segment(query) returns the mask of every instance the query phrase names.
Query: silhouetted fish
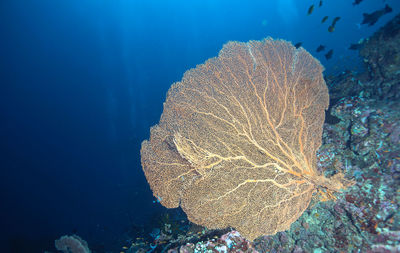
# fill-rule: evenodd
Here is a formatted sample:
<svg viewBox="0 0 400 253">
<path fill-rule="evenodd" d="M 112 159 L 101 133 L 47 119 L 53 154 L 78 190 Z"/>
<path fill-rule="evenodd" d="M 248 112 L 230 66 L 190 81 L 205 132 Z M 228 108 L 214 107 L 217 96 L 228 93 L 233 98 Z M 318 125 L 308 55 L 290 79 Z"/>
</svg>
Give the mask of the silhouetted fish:
<svg viewBox="0 0 400 253">
<path fill-rule="evenodd" d="M 325 46 L 323 45 L 319 45 L 317 49 L 316 48 L 316 52 L 320 52 L 324 50 L 325 50 Z"/>
<path fill-rule="evenodd" d="M 340 17 L 335 17 L 332 23 L 328 28 L 329 33 L 330 32 L 333 32 L 335 29 L 336 24 L 340 19 Z"/>
<path fill-rule="evenodd" d="M 302 44 L 302 42 L 299 42 L 294 45 L 296 48 L 297 50 Z"/>
<path fill-rule="evenodd" d="M 392 8 L 388 5 L 386 4 L 385 8 L 381 9 L 369 14 L 367 13 L 363 13 L 363 20 L 361 24 L 368 24 L 368 26 L 372 26 L 373 25 L 385 14 L 392 12 Z"/>
<path fill-rule="evenodd" d="M 328 60 L 332 57 L 333 53 L 333 49 L 332 49 L 328 51 L 329 52 L 325 54 L 325 58 Z"/>
<path fill-rule="evenodd" d="M 320 0 L 319 5 L 320 8 L 323 4 L 323 1 L 321 0 Z"/>
<path fill-rule="evenodd" d="M 324 23 L 328 18 L 328 16 L 326 16 L 322 19 L 321 23 Z"/>
<path fill-rule="evenodd" d="M 335 26 L 337 22 L 342 18 L 339 17 L 335 17 L 332 23 L 332 26 Z"/>
<path fill-rule="evenodd" d="M 353 3 L 353 5 L 357 5 L 361 3 L 363 0 L 355 0 Z"/>
<path fill-rule="evenodd" d="M 363 44 L 357 43 L 353 44 L 351 44 L 349 48 L 351 50 L 358 50 L 362 48 L 363 46 Z"/>
<path fill-rule="evenodd" d="M 311 5 L 308 10 L 308 15 L 311 15 L 314 9 L 314 5 Z"/>
</svg>

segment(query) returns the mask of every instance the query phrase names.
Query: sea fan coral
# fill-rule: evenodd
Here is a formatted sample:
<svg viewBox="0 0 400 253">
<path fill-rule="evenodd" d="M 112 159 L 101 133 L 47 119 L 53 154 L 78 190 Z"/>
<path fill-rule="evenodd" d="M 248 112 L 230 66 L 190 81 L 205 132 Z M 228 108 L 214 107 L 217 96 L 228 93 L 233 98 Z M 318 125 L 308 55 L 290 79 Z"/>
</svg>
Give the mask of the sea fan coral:
<svg viewBox="0 0 400 253">
<path fill-rule="evenodd" d="M 142 143 L 141 153 L 143 170 L 153 192 L 161 204 L 169 208 L 182 207 L 191 222 L 211 228 L 233 227 L 251 241 L 261 235 L 269 235 L 288 229 L 308 206 L 314 192 L 318 190 L 331 196 L 331 192 L 344 188 L 342 174 L 328 179 L 318 173 L 316 167 L 316 152 L 320 145 L 325 111 L 328 107 L 329 99 L 328 90 L 322 75 L 323 68 L 320 63 L 302 48 L 297 49 L 289 42 L 267 38 L 262 41 L 251 41 L 247 43 L 230 42 L 225 45 L 218 56 L 186 72 L 181 82 L 174 83 L 168 93 L 159 124 L 151 128 L 150 140 Z"/>
<path fill-rule="evenodd" d="M 79 236 L 75 235 L 67 236 L 69 235 L 64 235 L 57 240 L 55 241 L 55 245 L 56 249 L 63 252 L 64 253 L 91 253 L 91 252 L 86 241 L 79 237 Z"/>
</svg>

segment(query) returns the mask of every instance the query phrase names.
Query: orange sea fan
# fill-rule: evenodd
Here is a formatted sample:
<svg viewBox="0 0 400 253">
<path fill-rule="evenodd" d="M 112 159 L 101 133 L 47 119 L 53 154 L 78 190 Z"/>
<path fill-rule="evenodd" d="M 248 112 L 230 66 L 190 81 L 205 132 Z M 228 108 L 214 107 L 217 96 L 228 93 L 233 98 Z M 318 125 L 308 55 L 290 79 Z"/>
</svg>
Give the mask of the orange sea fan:
<svg viewBox="0 0 400 253">
<path fill-rule="evenodd" d="M 324 114 L 329 102 L 328 90 L 322 75 L 323 68 L 320 63 L 302 48 L 297 49 L 289 42 L 267 38 L 261 41 L 251 41 L 247 43 L 230 42 L 225 45 L 218 56 L 186 72 L 181 82 L 174 83 L 168 93 L 159 124 L 151 128 L 150 140 L 142 143 L 141 153 L 143 169 L 154 195 L 159 199 L 161 204 L 169 208 L 182 207 L 191 222 L 211 228 L 233 227 L 251 241 L 261 235 L 270 235 L 287 229 L 307 208 L 314 192 L 320 190 L 327 199 L 333 197 L 332 192 L 345 188 L 342 174 L 328 179 L 316 171 L 316 151 L 320 147 Z"/>
</svg>

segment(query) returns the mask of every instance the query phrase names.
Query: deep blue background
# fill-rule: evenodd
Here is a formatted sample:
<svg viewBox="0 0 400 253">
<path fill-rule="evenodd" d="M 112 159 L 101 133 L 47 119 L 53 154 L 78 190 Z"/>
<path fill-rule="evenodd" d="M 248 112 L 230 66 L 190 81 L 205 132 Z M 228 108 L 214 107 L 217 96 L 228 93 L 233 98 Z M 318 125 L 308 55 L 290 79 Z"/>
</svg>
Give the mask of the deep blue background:
<svg viewBox="0 0 400 253">
<path fill-rule="evenodd" d="M 132 224 L 147 224 L 153 215 L 164 210 L 160 205 L 156 204 L 142 172 L 140 162 L 140 142 L 149 137 L 149 128 L 158 122 L 167 90 L 173 82 L 179 81 L 185 71 L 218 54 L 223 44 L 230 40 L 248 41 L 269 36 L 299 42 L 326 66 L 326 73 L 337 73 L 345 69 L 359 69 L 357 52 L 346 50 L 350 44 L 370 35 L 399 11 L 400 1 L 366 0 L 354 8 L 349 0 L 324 0 L 321 8 L 316 7 L 312 15 L 306 16 L 308 7 L 313 3 L 318 5 L 319 1 L 289 0 L 240 1 L 230 0 L 162 1 L 52 0 L 0 1 L 0 190 L 1 204 L 0 209 L 1 247 L 23 242 L 30 244 L 33 252 L 62 235 L 76 232 L 92 245 L 102 242 L 110 249 L 121 236 L 124 230 Z M 370 12 L 383 7 L 387 2 L 395 11 L 384 17 L 373 27 L 359 26 L 363 12 Z M 335 50 L 332 60 L 328 61 L 314 51 L 320 43 Z M 342 16 L 333 34 L 326 31 L 334 16 Z M 320 19 L 328 14 L 331 18 L 323 25 Z"/>
</svg>

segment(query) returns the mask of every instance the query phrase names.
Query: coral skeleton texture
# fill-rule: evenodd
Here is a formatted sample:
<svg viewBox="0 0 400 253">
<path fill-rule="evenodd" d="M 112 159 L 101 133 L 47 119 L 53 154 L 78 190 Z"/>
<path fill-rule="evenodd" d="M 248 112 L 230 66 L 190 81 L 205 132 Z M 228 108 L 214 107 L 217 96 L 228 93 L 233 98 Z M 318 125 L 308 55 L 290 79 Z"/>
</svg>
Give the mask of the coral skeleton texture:
<svg viewBox="0 0 400 253">
<path fill-rule="evenodd" d="M 326 199 L 333 198 L 332 193 L 346 187 L 342 173 L 328 179 L 318 172 L 316 166 L 316 152 L 321 144 L 322 128 L 329 101 L 328 90 L 322 75 L 323 68 L 320 63 L 302 48 L 297 49 L 289 42 L 268 38 L 261 41 L 250 41 L 246 43 L 228 42 L 217 56 L 186 72 L 181 81 L 173 84 L 168 93 L 159 124 L 152 127 L 150 139 L 142 143 L 141 155 L 143 170 L 155 197 L 167 208 L 182 207 L 191 222 L 211 228 L 233 227 L 250 241 L 262 235 L 270 235 L 289 229 L 291 224 L 296 221 L 308 206 L 314 192 L 324 193 Z"/>
</svg>

